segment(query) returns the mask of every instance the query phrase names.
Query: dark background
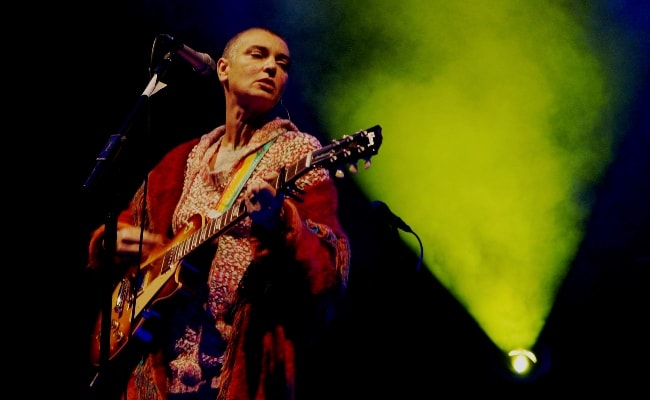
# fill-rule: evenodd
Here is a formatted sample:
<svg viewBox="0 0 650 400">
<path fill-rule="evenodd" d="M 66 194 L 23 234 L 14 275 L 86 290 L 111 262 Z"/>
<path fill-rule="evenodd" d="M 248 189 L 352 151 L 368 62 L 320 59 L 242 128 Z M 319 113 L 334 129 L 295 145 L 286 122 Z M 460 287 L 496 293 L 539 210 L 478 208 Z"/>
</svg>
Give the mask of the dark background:
<svg viewBox="0 0 650 400">
<path fill-rule="evenodd" d="M 512 377 L 505 368 L 503 357 L 463 308 L 424 266 L 416 271 L 418 256 L 404 246 L 399 232 L 371 210 L 369 199 L 348 179 L 339 180 L 341 217 L 352 241 L 353 261 L 344 313 L 326 334 L 327 339 L 322 348 L 322 373 L 331 384 L 321 389 L 324 398 L 429 398 L 473 394 L 553 395 L 557 393 L 600 394 L 605 388 L 618 394 L 647 392 L 649 344 L 648 309 L 650 290 L 650 138 L 647 70 L 624 117 L 629 121 L 616 157 L 596 191 L 596 198 L 586 234 L 538 343 L 539 372 L 523 382 Z M 216 79 L 199 76 L 180 60 L 174 61 L 164 77 L 169 87 L 140 104 L 149 73 L 151 47 L 155 34 L 168 33 L 182 38 L 195 49 L 208 50 L 214 56 L 232 33 L 265 16 L 248 13 L 246 19 L 229 19 L 209 33 L 197 27 L 165 25 L 163 17 L 141 3 L 118 2 L 100 4 L 77 24 L 88 45 L 82 52 L 61 62 L 74 72 L 72 80 L 64 82 L 71 95 L 66 130 L 74 134 L 75 146 L 69 152 L 78 168 L 74 180 L 79 183 L 74 195 L 77 220 L 77 246 L 72 250 L 82 290 L 77 293 L 81 315 L 79 373 L 74 377 L 84 393 L 94 371 L 87 363 L 85 343 L 96 316 L 97 284 L 84 270 L 88 234 L 114 207 L 124 204 L 147 169 L 168 149 L 185 139 L 207 131 L 222 121 L 222 95 Z M 292 120 L 302 129 L 328 142 L 306 99 L 296 110 L 297 88 L 290 88 L 288 95 L 293 97 Z M 122 131 L 129 140 L 110 161 L 107 175 L 90 175 L 94 167 L 108 168 L 95 160 L 110 136 Z"/>
</svg>

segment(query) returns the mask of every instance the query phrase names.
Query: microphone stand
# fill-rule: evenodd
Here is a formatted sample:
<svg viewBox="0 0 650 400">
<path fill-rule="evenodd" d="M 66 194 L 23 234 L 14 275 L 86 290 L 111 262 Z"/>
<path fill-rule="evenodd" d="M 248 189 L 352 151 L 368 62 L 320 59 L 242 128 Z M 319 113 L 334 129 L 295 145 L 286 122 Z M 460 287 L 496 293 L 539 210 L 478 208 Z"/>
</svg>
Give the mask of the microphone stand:
<svg viewBox="0 0 650 400">
<path fill-rule="evenodd" d="M 109 187 L 113 189 L 111 198 L 108 202 L 105 222 L 104 245 L 105 250 L 99 271 L 100 299 L 101 303 L 99 370 L 90 384 L 90 388 L 95 389 L 99 395 L 98 398 L 110 399 L 109 391 L 100 389 L 108 389 L 104 383 L 110 382 L 109 366 L 110 350 L 113 280 L 116 269 L 114 267 L 116 251 L 117 221 L 119 212 L 116 167 L 122 149 L 128 142 L 127 133 L 131 128 L 136 117 L 152 95 L 165 86 L 160 83 L 172 61 L 172 57 L 165 57 L 162 63 L 155 68 L 148 84 L 116 134 L 111 135 L 96 159 L 96 164 L 85 181 L 83 188 L 86 192 L 94 192 L 101 180 L 107 180 Z"/>
</svg>

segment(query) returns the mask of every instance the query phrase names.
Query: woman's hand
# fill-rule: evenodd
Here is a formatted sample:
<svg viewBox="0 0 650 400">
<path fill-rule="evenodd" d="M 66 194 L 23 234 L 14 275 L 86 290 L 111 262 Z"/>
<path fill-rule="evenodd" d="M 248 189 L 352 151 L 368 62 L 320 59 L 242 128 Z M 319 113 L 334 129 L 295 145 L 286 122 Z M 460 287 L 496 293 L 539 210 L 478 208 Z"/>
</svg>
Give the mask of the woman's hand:
<svg viewBox="0 0 650 400">
<path fill-rule="evenodd" d="M 281 215 L 282 205 L 284 198 L 283 194 L 278 194 L 275 188 L 266 181 L 262 180 L 256 180 L 247 185 L 244 198 L 246 209 L 254 223 L 261 225 L 266 230 L 274 230 L 279 226 Z M 274 179 L 274 176 L 268 176 L 268 180 Z"/>
<path fill-rule="evenodd" d="M 142 234 L 142 260 L 146 259 L 153 249 L 157 247 L 163 246 L 164 242 L 163 236 L 159 234 L 155 234 L 147 231 L 142 232 L 141 228 L 126 224 L 119 224 L 116 237 L 116 247 L 115 252 L 118 257 L 124 261 L 131 262 L 139 262 L 141 234 Z"/>
</svg>

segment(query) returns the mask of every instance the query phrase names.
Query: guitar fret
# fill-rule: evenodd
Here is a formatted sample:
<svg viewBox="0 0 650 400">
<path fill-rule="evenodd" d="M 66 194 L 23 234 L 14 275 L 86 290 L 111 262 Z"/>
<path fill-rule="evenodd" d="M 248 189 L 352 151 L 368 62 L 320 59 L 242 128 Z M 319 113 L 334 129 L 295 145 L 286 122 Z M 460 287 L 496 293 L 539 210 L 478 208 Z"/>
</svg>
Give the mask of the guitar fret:
<svg viewBox="0 0 650 400">
<path fill-rule="evenodd" d="M 170 258 L 172 256 L 168 253 L 167 253 L 163 255 L 161 263 L 161 269 L 160 267 L 161 273 L 165 271 L 167 269 L 165 268 L 168 264 L 168 258 Z M 169 254 L 169 257 L 168 256 Z"/>
<path fill-rule="evenodd" d="M 302 158 L 298 163 L 292 165 L 288 172 L 287 173 L 286 179 L 287 181 L 291 181 L 298 175 L 299 171 L 303 171 L 305 168 L 306 158 Z"/>
<path fill-rule="evenodd" d="M 183 241 L 183 243 L 178 246 L 176 246 L 175 251 L 175 260 L 178 261 L 193 250 L 193 247 L 191 238 L 190 236 L 190 240 Z"/>
<path fill-rule="evenodd" d="M 238 207 L 234 207 L 236 208 L 232 211 L 236 211 L 236 214 L 233 215 L 233 220 L 241 215 L 246 211 L 245 205 L 243 202 L 238 204 Z"/>
<path fill-rule="evenodd" d="M 230 215 L 231 209 L 229 209 L 223 214 L 219 220 L 218 229 L 220 230 L 224 228 L 230 218 L 229 213 Z"/>
<path fill-rule="evenodd" d="M 286 174 L 285 178 L 286 182 L 290 182 L 296 175 L 296 165 L 294 165 L 286 169 Z"/>
<path fill-rule="evenodd" d="M 184 254 L 186 254 L 195 248 L 196 248 L 197 244 L 197 239 L 198 235 L 196 234 L 192 234 L 186 249 L 184 252 Z"/>
<path fill-rule="evenodd" d="M 173 247 L 172 250 L 170 260 L 173 263 L 179 260 L 184 252 L 183 249 L 186 245 L 185 241 L 179 245 Z"/>
<path fill-rule="evenodd" d="M 228 211 L 227 210 L 224 214 L 220 215 L 218 219 L 214 221 L 217 223 L 216 224 L 215 228 L 215 232 L 221 230 L 223 225 L 223 221 L 227 220 L 228 215 Z"/>
<path fill-rule="evenodd" d="M 216 220 L 211 220 L 207 221 L 206 226 L 207 229 L 202 229 L 198 231 L 198 233 L 200 237 L 199 242 L 202 242 L 207 239 L 208 235 L 209 232 L 213 232 L 215 231 L 214 226 L 216 222 Z"/>
</svg>

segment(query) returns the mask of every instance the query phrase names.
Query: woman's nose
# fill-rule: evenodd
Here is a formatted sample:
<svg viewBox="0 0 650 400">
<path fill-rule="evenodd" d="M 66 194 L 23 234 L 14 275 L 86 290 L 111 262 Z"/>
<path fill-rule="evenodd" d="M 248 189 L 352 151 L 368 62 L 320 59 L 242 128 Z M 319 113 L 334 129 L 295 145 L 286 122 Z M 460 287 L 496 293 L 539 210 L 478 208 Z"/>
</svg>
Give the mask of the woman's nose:
<svg viewBox="0 0 650 400">
<path fill-rule="evenodd" d="M 274 76 L 277 70 L 277 65 L 275 61 L 273 60 L 268 60 L 264 65 L 264 71 L 268 72 L 271 76 Z"/>
</svg>

